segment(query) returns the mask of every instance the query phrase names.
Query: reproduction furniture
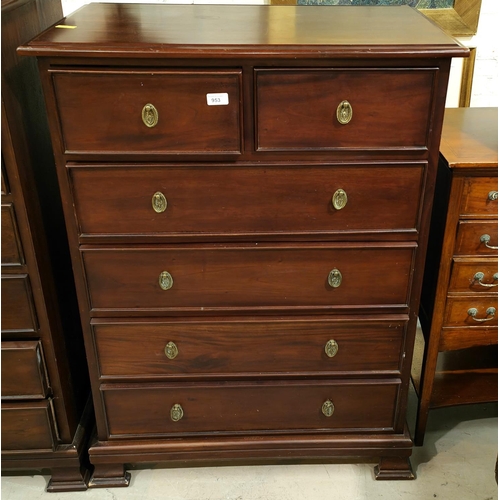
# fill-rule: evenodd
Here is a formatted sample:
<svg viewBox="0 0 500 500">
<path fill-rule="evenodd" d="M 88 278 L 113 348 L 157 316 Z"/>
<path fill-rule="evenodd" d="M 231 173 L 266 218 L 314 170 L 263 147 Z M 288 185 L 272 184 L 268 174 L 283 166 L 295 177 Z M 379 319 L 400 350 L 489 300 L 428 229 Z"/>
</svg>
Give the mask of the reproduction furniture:
<svg viewBox="0 0 500 500">
<path fill-rule="evenodd" d="M 498 108 L 455 108 L 446 110 L 440 149 L 440 158 L 431 227 L 428 258 L 425 270 L 420 313 L 423 336 L 418 336 L 412 375 L 419 397 L 415 441 L 418 446 L 423 444 L 429 409 L 461 404 L 497 401 L 498 383 L 497 345 L 498 341 L 497 289 L 498 281 Z"/>
<path fill-rule="evenodd" d="M 2 103 L 1 226 L 2 306 L 1 325 L 2 333 L 1 354 L 2 471 L 35 471 L 50 470 L 51 476 L 47 491 L 86 490 L 86 447 L 90 432 L 91 405 L 85 410 L 90 393 L 77 300 L 47 120 L 36 61 L 16 56 L 16 48 L 61 18 L 60 0 L 2 1 Z"/>
<path fill-rule="evenodd" d="M 192 462 L 347 457 L 378 458 L 377 479 L 413 479 L 409 458 L 413 447 L 405 422 L 410 370 L 443 112 L 451 57 L 468 55 L 468 51 L 410 7 L 387 8 L 89 4 L 20 49 L 22 54 L 38 56 L 46 100 L 78 290 L 97 421 L 97 437 L 89 452 L 94 471 L 90 486 L 128 485 L 124 464 L 142 462 Z"/>
</svg>

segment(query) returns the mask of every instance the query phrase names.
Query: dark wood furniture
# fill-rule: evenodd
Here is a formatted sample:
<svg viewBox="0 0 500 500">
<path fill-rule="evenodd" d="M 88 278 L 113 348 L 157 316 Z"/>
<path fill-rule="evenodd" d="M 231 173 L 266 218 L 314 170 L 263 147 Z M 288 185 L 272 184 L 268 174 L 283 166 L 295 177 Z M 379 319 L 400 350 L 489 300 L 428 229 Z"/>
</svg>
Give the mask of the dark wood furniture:
<svg viewBox="0 0 500 500">
<path fill-rule="evenodd" d="M 2 1 L 2 182 L 1 186 L 2 270 L 2 374 L 2 471 L 50 471 L 51 477 L 47 491 L 73 491 L 86 489 L 85 449 L 89 435 L 90 408 L 84 409 L 90 393 L 77 301 L 65 228 L 40 81 L 36 61 L 16 56 L 16 48 L 61 18 L 60 0 Z"/>
<path fill-rule="evenodd" d="M 20 49 L 22 54 L 39 56 L 81 308 L 99 434 L 90 449 L 94 487 L 128 485 L 124 464 L 155 461 L 190 462 L 348 457 L 378 458 L 377 479 L 412 479 L 409 459 L 413 445 L 404 420 L 440 133 L 451 56 L 465 56 L 469 52 L 409 7 L 392 8 L 108 5 L 90 4 L 63 21 L 66 28 L 53 28 Z"/>
<path fill-rule="evenodd" d="M 428 262 L 426 266 L 420 313 L 423 336 L 418 336 L 412 373 L 419 397 L 415 442 L 418 446 L 423 444 L 429 409 L 462 404 L 497 401 L 498 383 L 498 362 L 497 358 L 498 328 L 497 302 L 498 266 L 497 250 L 498 198 L 498 108 L 457 108 L 446 110 L 441 143 L 438 177 L 432 220 Z"/>
</svg>

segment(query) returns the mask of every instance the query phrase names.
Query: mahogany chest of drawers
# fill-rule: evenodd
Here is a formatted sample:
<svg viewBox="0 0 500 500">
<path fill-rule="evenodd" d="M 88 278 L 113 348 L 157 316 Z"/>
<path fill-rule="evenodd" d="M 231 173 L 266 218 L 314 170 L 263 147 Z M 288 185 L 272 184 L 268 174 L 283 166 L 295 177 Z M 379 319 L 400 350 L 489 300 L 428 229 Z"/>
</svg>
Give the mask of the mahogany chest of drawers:
<svg viewBox="0 0 500 500">
<path fill-rule="evenodd" d="M 418 336 L 412 373 L 419 395 L 419 403 L 415 440 L 420 446 L 423 442 L 429 409 L 460 404 L 498 401 L 498 317 L 497 313 L 498 251 L 498 108 L 458 108 L 446 110 L 441 143 L 437 185 L 432 219 L 428 261 L 426 265 L 420 315 L 423 337 Z"/>
<path fill-rule="evenodd" d="M 39 57 L 77 283 L 97 419 L 97 437 L 89 452 L 95 470 L 91 486 L 128 485 L 124 464 L 161 461 L 249 461 L 296 458 L 378 457 L 378 479 L 411 478 L 411 441 L 405 422 L 407 392 L 450 58 L 468 52 L 411 8 L 166 6 L 90 4 L 21 49 L 22 53 Z"/>
</svg>

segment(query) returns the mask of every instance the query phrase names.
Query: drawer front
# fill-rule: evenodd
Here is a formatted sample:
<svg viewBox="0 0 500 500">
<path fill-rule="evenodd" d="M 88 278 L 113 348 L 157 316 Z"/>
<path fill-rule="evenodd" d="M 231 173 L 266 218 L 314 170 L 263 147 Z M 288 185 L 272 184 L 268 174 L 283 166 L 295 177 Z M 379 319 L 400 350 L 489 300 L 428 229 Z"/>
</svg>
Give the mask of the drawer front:
<svg viewBox="0 0 500 500">
<path fill-rule="evenodd" d="M 488 327 L 498 325 L 498 314 L 497 295 L 487 297 L 485 296 L 458 298 L 460 297 L 448 298 L 445 310 L 444 326 L 481 326 Z"/>
<path fill-rule="evenodd" d="M 482 216 L 487 215 L 494 216 L 498 216 L 498 178 L 478 177 L 472 178 L 465 178 L 460 211 L 460 216 Z"/>
<path fill-rule="evenodd" d="M 377 429 L 392 430 L 399 384 L 394 381 L 340 383 L 309 381 L 289 383 L 233 383 L 193 385 L 182 384 L 157 387 L 139 385 L 117 388 L 111 385 L 102 387 L 110 437 L 153 436 L 197 432 L 222 432 L 316 430 L 326 432 L 333 430 Z M 321 412 L 325 401 L 331 401 L 334 407 L 333 414 L 327 417 Z M 180 416 L 173 405 L 180 405 L 183 414 L 180 420 L 174 421 L 171 417 L 172 409 L 174 418 Z"/>
<path fill-rule="evenodd" d="M 1 326 L 2 332 L 35 332 L 37 329 L 37 323 L 29 279 L 27 275 L 4 275 L 1 280 L 2 286 L 1 303 L 2 309 Z"/>
<path fill-rule="evenodd" d="M 181 308 L 192 308 L 199 310 L 226 308 L 274 308 L 296 306 L 314 307 L 378 305 L 406 305 L 414 250 L 413 245 L 395 247 L 375 246 L 360 246 L 305 246 L 298 247 L 254 246 L 158 247 L 151 248 L 93 249 L 86 247 L 83 256 L 92 307 L 96 309 L 148 309 L 173 310 Z M 332 284 L 341 286 L 332 287 L 329 283 L 330 272 Z"/>
<path fill-rule="evenodd" d="M 48 382 L 46 369 L 44 361 L 41 343 L 38 341 L 7 341 L 1 343 L 1 359 L 2 363 L 1 368 L 2 379 L 1 386 L 1 393 L 2 399 L 44 399 L 48 394 Z"/>
<path fill-rule="evenodd" d="M 487 255 L 498 256 L 498 222 L 470 221 L 460 221 L 456 241 L 455 254 L 462 255 Z M 489 248 L 489 246 L 494 248 Z"/>
<path fill-rule="evenodd" d="M 328 372 L 365 372 L 384 371 L 399 372 L 400 357 L 405 328 L 405 323 L 401 321 L 378 321 L 292 320 L 238 321 L 227 321 L 94 324 L 93 328 L 101 377 L 143 377 L 166 376 L 183 377 L 193 375 L 250 375 Z"/>
<path fill-rule="evenodd" d="M 86 152 L 91 153 L 237 153 L 241 152 L 240 99 L 241 71 L 208 71 L 132 71 L 128 72 L 112 71 L 53 71 L 52 75 L 66 153 Z M 228 105 L 207 105 L 207 94 L 227 93 Z M 146 105 L 152 105 L 155 110 L 145 111 Z M 157 117 L 157 124 L 152 126 Z"/>
<path fill-rule="evenodd" d="M 424 167 L 421 163 L 407 166 L 365 166 L 353 165 L 348 167 L 322 166 L 299 166 L 289 167 L 267 166 L 241 166 L 231 168 L 223 166 L 96 168 L 98 167 L 70 168 L 76 210 L 81 233 L 89 235 L 101 234 L 122 235 L 271 233 L 317 232 L 417 230 L 420 207 L 420 188 Z M 155 209 L 153 201 L 155 194 L 164 197 Z M 342 204 L 342 190 L 347 197 L 347 204 Z M 337 209 L 333 204 L 334 194 Z"/>
<path fill-rule="evenodd" d="M 301 150 L 362 149 L 424 148 L 428 140 L 429 114 L 431 106 L 435 72 L 431 69 L 413 70 L 389 69 L 293 69 L 287 70 L 256 70 L 257 128 L 257 150 Z M 338 107 L 344 101 L 348 101 L 352 109 L 352 118 L 347 124 L 341 124 L 337 118 Z"/>
<path fill-rule="evenodd" d="M 1 264 L 5 266 L 18 266 L 23 264 L 24 260 L 21 242 L 19 236 L 13 205 L 9 203 L 1 205 Z"/>
<path fill-rule="evenodd" d="M 24 450 L 37 449 L 54 450 L 56 445 L 57 437 L 57 433 L 51 403 L 48 399 L 43 401 L 23 402 L 14 402 L 2 403 L 1 416 L 2 427 L 1 425 L 2 450 Z"/>
<path fill-rule="evenodd" d="M 449 289 L 450 292 L 472 292 L 476 293 L 497 292 L 498 282 L 498 260 L 495 258 L 479 259 L 473 261 L 462 259 L 454 259 L 453 263 Z"/>
</svg>

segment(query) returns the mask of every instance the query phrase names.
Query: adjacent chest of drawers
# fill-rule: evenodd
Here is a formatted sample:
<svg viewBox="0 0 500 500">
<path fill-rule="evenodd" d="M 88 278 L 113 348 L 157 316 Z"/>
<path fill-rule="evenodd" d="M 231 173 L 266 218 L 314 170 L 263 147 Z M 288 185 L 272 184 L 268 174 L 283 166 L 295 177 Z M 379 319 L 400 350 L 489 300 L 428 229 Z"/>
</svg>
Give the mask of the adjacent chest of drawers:
<svg viewBox="0 0 500 500">
<path fill-rule="evenodd" d="M 1 326 L 2 472 L 18 471 L 51 471 L 48 491 L 85 490 L 88 470 L 83 466 L 90 410 L 83 411 L 90 394 L 81 328 L 62 211 L 40 81 L 35 61 L 16 56 L 16 48 L 58 20 L 62 14 L 59 0 L 2 1 L 2 91 L 1 242 Z"/>
<path fill-rule="evenodd" d="M 133 462 L 259 460 L 297 458 L 378 457 L 377 478 L 413 478 L 408 459 L 413 445 L 404 424 L 409 374 L 450 58 L 468 52 L 410 8 L 356 8 L 103 5 L 91 4 L 64 21 L 67 29 L 51 29 L 21 50 L 39 56 L 82 311 L 99 433 L 89 453 L 95 468 L 92 486 L 128 485 L 124 464 Z"/>
<path fill-rule="evenodd" d="M 421 306 L 422 338 L 417 338 L 416 360 L 424 352 L 423 363 L 416 361 L 413 374 L 419 393 L 419 406 L 415 439 L 417 444 L 423 443 L 429 409 L 460 404 L 497 401 L 498 387 L 497 351 L 498 337 L 497 303 L 498 265 L 498 108 L 459 108 L 446 110 L 440 149 L 441 153 L 429 248 L 429 258 L 426 267 Z"/>
</svg>

